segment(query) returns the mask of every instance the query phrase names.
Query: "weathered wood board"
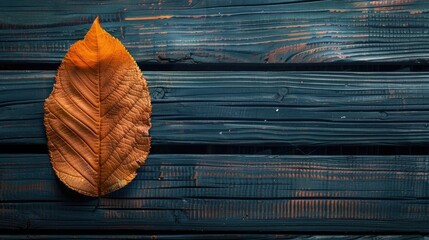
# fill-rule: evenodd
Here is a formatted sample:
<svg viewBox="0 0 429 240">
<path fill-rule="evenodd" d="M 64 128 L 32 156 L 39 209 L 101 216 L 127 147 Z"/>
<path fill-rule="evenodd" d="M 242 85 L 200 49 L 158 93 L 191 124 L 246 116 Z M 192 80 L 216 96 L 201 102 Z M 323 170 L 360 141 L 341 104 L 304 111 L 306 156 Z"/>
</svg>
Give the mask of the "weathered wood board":
<svg viewBox="0 0 429 240">
<path fill-rule="evenodd" d="M 149 85 L 153 106 L 152 128 L 150 132 L 154 144 L 231 144 L 240 145 L 247 144 L 296 145 L 385 145 L 426 144 L 429 140 L 429 73 L 363 73 L 341 72 L 184 72 L 145 72 Z M 50 93 L 54 80 L 54 71 L 2 71 L 0 77 L 0 144 L 46 144 L 43 123 L 43 101 Z"/>
<path fill-rule="evenodd" d="M 428 239 L 429 229 L 429 156 L 424 151 L 412 152 L 413 148 L 424 149 L 429 141 L 429 1 L 425 0 L 197 0 L 45 1 L 0 1 L 0 125 L 0 239 L 319 239 Z M 153 105 L 152 152 L 136 179 L 126 187 L 103 198 L 90 198 L 77 194 L 63 185 L 54 175 L 46 152 L 43 122 L 43 101 L 51 93 L 56 68 L 72 43 L 83 38 L 95 16 L 100 16 L 103 27 L 124 43 L 141 66 L 170 71 L 143 71 L 148 80 Z M 396 151 L 358 151 L 367 147 L 400 149 Z M 344 147 L 358 150 L 343 152 Z"/>
<path fill-rule="evenodd" d="M 94 234 L 78 235 L 71 235 L 64 234 L 60 235 L 56 234 L 48 235 L 35 234 L 27 235 L 24 234 L 20 235 L 0 235 L 0 237 L 3 237 L 7 239 L 26 240 L 30 239 L 45 240 L 56 240 L 61 239 L 65 240 L 72 239 L 84 240 L 99 239 L 111 239 L 154 240 L 178 240 L 182 239 L 187 240 L 216 240 L 220 239 L 227 240 L 243 239 L 252 240 L 324 240 L 370 240 L 428 240 L 429 237 L 422 235 L 298 235 L 276 234 L 243 234 L 238 233 L 234 234 L 154 234 L 150 235 L 144 234 L 132 234 L 98 235 Z"/>
<path fill-rule="evenodd" d="M 137 178 L 126 187 L 103 198 L 89 198 L 69 190 L 57 180 L 51 168 L 47 154 L 4 155 L 0 156 L 0 209 L 1 213 L 0 228 L 36 230 L 81 229 L 121 229 L 173 231 L 232 231 L 237 230 L 253 232 L 317 231 L 342 231 L 363 232 L 374 231 L 409 232 L 428 232 L 429 210 L 429 156 L 309 156 L 265 155 L 180 155 L 170 154 L 162 155 L 152 154 L 139 171 Z"/>
<path fill-rule="evenodd" d="M 137 60 L 141 62 L 165 63 L 295 63 L 356 61 L 373 62 L 426 62 L 429 58 L 429 33 L 428 29 L 429 3 L 424 0 L 321 0 L 317 1 L 299 0 L 279 0 L 259 1 L 255 0 L 219 1 L 185 0 L 171 1 L 159 0 L 137 1 L 56 1 L 54 5 L 49 1 L 20 0 L 20 1 L 0 1 L 0 59 L 8 64 L 12 61 L 31 62 L 39 61 L 59 63 L 70 45 L 83 37 L 96 15 L 100 16 L 104 27 L 123 42 Z"/>
</svg>

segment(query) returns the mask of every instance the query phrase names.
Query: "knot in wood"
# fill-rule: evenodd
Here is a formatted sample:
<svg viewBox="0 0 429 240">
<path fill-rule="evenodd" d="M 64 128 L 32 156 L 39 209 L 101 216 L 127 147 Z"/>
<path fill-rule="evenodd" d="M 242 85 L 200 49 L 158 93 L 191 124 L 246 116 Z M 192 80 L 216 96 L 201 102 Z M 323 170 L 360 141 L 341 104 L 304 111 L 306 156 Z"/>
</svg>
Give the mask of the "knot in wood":
<svg viewBox="0 0 429 240">
<path fill-rule="evenodd" d="M 276 95 L 276 99 L 279 101 L 283 101 L 285 96 L 286 95 L 287 95 L 289 90 L 287 89 L 289 88 L 283 88 L 279 89 Z"/>
<path fill-rule="evenodd" d="M 160 87 L 158 87 L 154 89 L 151 93 L 151 95 L 152 99 L 163 99 L 165 95 L 165 91 L 164 88 Z"/>
</svg>

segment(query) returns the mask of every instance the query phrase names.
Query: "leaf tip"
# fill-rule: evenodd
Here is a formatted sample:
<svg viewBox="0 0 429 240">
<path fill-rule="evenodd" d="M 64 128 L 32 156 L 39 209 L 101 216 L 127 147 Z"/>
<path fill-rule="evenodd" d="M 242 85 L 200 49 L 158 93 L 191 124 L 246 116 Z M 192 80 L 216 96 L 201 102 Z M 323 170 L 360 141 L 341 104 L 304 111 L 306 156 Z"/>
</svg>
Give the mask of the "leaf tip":
<svg viewBox="0 0 429 240">
<path fill-rule="evenodd" d="M 99 16 L 97 16 L 94 21 L 89 31 L 90 32 L 95 30 L 96 29 L 102 29 L 99 18 Z"/>
<path fill-rule="evenodd" d="M 96 16 L 95 20 L 94 20 L 93 24 L 100 24 L 99 16 Z"/>
</svg>

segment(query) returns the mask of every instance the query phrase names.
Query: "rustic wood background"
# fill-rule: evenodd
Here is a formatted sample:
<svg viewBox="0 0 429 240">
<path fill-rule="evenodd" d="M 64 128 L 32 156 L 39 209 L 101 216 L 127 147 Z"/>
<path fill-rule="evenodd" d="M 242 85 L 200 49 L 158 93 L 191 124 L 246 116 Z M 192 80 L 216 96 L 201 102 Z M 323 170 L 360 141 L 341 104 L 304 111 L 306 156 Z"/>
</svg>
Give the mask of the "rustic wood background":
<svg viewBox="0 0 429 240">
<path fill-rule="evenodd" d="M 11 239 L 234 239 L 239 237 L 249 239 L 429 239 L 429 185 L 429 33 L 429 0 L 177 0 L 65 1 L 3 0 L 0 6 L 0 238 Z M 146 164 L 139 170 L 137 179 L 124 188 L 103 198 L 88 198 L 69 190 L 57 179 L 50 166 L 43 124 L 43 102 L 52 89 L 56 69 L 70 46 L 85 35 L 95 17 L 99 16 L 104 28 L 124 43 L 141 67 L 148 81 L 153 105 L 152 150 Z"/>
</svg>

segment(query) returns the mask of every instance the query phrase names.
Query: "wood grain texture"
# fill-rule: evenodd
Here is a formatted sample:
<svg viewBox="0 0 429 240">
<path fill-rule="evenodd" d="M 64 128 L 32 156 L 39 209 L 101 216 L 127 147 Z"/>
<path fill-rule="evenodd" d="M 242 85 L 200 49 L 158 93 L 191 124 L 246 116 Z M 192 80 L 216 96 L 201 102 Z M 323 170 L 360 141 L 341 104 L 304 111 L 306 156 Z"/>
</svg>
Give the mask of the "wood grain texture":
<svg viewBox="0 0 429 240">
<path fill-rule="evenodd" d="M 121 234 L 111 235 L 55 235 L 56 234 L 48 235 L 33 234 L 29 235 L 0 235 L 1 239 L 29 240 L 27 239 L 48 240 L 54 240 L 61 239 L 65 240 L 72 239 L 84 240 L 101 239 L 108 239 L 153 240 L 182 240 L 180 239 L 189 240 L 216 240 L 220 239 L 227 240 L 243 239 L 252 240 L 324 240 L 401 240 L 428 240 L 429 237 L 422 235 L 296 235 L 274 234 L 240 234 L 235 234 L 157 234 L 147 235 L 143 234 L 125 235 Z"/>
<path fill-rule="evenodd" d="M 83 36 L 96 15 L 100 16 L 106 30 L 122 41 L 137 61 L 163 63 L 296 63 L 356 61 L 377 62 L 428 62 L 429 37 L 428 26 L 429 3 L 424 0 L 321 0 L 317 1 L 299 0 L 254 0 L 222 1 L 190 0 L 104 1 L 69 2 L 65 1 L 58 1 L 54 3 L 27 0 L 19 1 L 1 1 L 0 6 L 0 59 L 7 61 L 28 61 L 59 62 L 71 44 Z"/>
<path fill-rule="evenodd" d="M 0 155 L 0 229 L 56 229 L 90 229 L 94 230 L 111 229 L 157 230 L 212 231 L 237 231 L 280 232 L 295 231 L 312 232 L 316 231 L 342 232 L 346 231 L 361 232 L 376 231 L 428 233 L 429 209 L 429 156 L 312 156 L 270 155 L 150 155 L 145 165 L 140 168 L 137 178 L 125 188 L 98 199 L 82 196 L 67 188 L 57 180 L 51 168 L 47 154 L 23 154 L 19 155 Z"/>
<path fill-rule="evenodd" d="M 388 145 L 425 144 L 429 139 L 429 73 L 399 73 L 307 72 L 145 72 L 153 102 L 152 128 L 150 132 L 153 144 L 271 144 L 283 146 L 308 145 Z M 54 77 L 54 71 L 3 71 L 0 76 L 0 144 L 46 144 L 43 124 L 43 102 L 51 90 Z"/>
</svg>

